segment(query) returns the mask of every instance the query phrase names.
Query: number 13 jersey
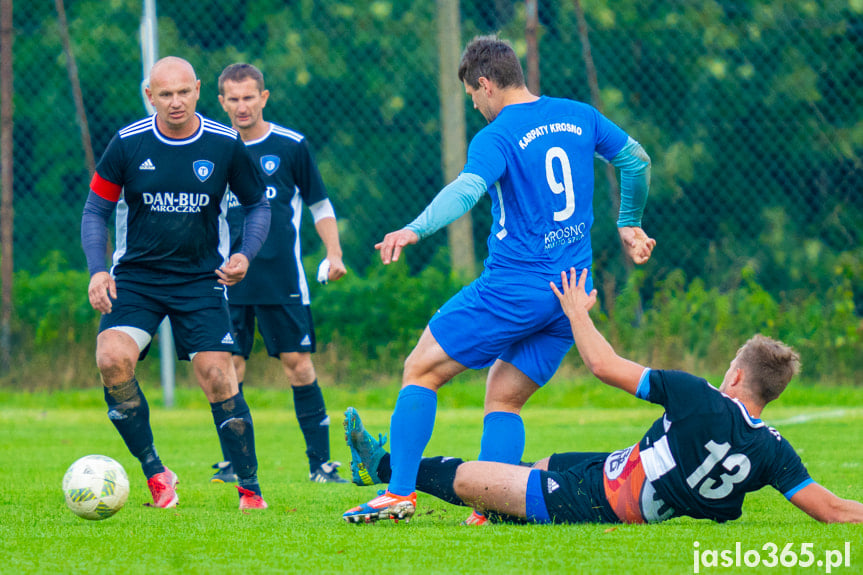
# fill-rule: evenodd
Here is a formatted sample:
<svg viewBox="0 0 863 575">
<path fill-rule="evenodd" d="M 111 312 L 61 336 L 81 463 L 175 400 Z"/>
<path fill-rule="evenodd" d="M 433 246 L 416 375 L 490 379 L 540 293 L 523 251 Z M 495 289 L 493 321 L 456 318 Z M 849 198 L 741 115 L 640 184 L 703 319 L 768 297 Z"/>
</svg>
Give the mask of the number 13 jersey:
<svg viewBox="0 0 863 575">
<path fill-rule="evenodd" d="M 604 477 L 606 495 L 620 519 L 631 521 L 659 521 L 682 515 L 722 522 L 739 518 L 745 494 L 770 484 L 788 499 L 812 481 L 800 458 L 787 440 L 761 420 L 751 417 L 742 403 L 720 392 L 703 379 L 678 371 L 647 370 L 638 389 L 638 397 L 666 407 L 665 415 L 655 422 L 637 445 L 611 454 L 605 462 Z"/>
</svg>

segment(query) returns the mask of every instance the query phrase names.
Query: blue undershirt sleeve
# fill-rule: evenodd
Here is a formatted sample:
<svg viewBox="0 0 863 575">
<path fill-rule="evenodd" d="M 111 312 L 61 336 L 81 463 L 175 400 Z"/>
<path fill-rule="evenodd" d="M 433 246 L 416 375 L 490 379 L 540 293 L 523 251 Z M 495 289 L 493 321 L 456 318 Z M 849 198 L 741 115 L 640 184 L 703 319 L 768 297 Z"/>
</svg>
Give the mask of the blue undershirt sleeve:
<svg viewBox="0 0 863 575">
<path fill-rule="evenodd" d="M 458 178 L 443 188 L 419 216 L 404 228 L 414 231 L 420 239 L 427 237 L 443 227 L 451 223 L 469 211 L 487 190 L 486 181 L 478 175 L 467 173 L 461 173 Z"/>
<path fill-rule="evenodd" d="M 617 227 L 640 227 L 643 212 L 649 191 L 651 162 L 649 157 L 641 145 L 630 137 L 622 150 L 609 162 L 620 170 L 620 189 L 621 198 L 619 215 L 617 223 Z"/>
<path fill-rule="evenodd" d="M 264 195 L 258 202 L 244 207 L 245 209 L 245 216 L 241 248 L 239 252 L 246 256 L 250 263 L 259 251 L 267 237 L 269 231 L 271 215 L 271 210 L 269 202 Z"/>
<path fill-rule="evenodd" d="M 91 189 L 83 210 L 81 225 L 81 237 L 82 247 L 87 261 L 88 269 L 90 275 L 108 270 L 106 259 L 108 224 L 111 215 L 115 208 L 116 204 L 97 195 Z"/>
<path fill-rule="evenodd" d="M 649 401 L 650 385 L 650 368 L 645 368 L 642 373 L 637 387 L 636 394 L 635 394 L 637 398 Z"/>
</svg>

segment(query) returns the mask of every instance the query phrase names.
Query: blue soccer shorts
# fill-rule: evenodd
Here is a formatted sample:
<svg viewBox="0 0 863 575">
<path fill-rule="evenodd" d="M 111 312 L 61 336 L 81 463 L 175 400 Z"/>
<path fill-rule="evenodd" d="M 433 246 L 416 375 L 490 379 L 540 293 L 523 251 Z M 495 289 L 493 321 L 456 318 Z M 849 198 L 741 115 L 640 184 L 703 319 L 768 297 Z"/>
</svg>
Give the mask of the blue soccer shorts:
<svg viewBox="0 0 863 575">
<path fill-rule="evenodd" d="M 269 356 L 277 358 L 283 353 L 299 352 L 304 353 L 314 353 L 316 349 L 316 341 L 310 305 L 279 304 L 275 305 L 231 305 L 230 309 L 238 350 L 234 353 L 248 359 L 253 348 L 255 323 L 256 321 Z"/>
<path fill-rule="evenodd" d="M 449 357 L 472 369 L 479 369 L 490 366 L 498 359 L 511 363 L 539 386 L 543 386 L 551 378 L 574 343 L 570 324 L 562 309 L 559 301 L 544 279 L 500 271 L 486 272 L 447 301 L 428 323 L 430 331 Z M 592 277 L 588 275 L 588 291 L 592 289 Z"/>
<path fill-rule="evenodd" d="M 111 313 L 102 315 L 99 332 L 114 328 L 129 327 L 144 331 L 152 337 L 165 317 L 169 317 L 178 360 L 189 360 L 194 353 L 206 351 L 222 351 L 232 353 L 235 349 L 228 303 L 223 290 L 211 288 L 203 294 L 192 296 L 185 293 L 179 294 L 177 288 L 147 286 L 117 280 L 117 299 L 113 301 Z M 149 349 L 149 344 L 141 350 L 139 359 L 145 358 Z"/>
</svg>

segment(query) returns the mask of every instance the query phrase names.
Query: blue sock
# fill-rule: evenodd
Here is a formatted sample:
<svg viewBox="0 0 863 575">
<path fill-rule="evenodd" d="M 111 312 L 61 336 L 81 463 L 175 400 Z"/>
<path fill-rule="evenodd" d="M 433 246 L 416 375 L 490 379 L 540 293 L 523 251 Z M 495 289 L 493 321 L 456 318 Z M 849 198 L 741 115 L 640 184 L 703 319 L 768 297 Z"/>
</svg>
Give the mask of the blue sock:
<svg viewBox="0 0 863 575">
<path fill-rule="evenodd" d="M 487 414 L 484 419 L 484 425 L 480 453 L 478 459 L 482 461 L 491 461 L 518 465 L 523 455 L 525 444 L 525 431 L 524 424 L 520 416 L 514 413 L 498 411 Z"/>
<path fill-rule="evenodd" d="M 408 495 L 416 490 L 416 479 L 423 452 L 431 437 L 436 413 L 437 393 L 421 386 L 409 385 L 400 391 L 391 420 L 390 433 L 392 474 L 388 489 L 392 493 L 398 495 Z"/>
</svg>

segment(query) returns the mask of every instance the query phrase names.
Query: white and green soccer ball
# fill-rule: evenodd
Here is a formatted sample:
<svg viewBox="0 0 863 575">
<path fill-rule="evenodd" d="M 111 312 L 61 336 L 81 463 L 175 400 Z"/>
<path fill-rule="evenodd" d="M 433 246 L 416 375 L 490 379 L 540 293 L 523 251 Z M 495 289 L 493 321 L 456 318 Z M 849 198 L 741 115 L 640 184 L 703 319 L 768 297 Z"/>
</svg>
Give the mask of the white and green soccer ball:
<svg viewBox="0 0 863 575">
<path fill-rule="evenodd" d="M 126 502 L 129 492 L 129 484 L 127 475 L 122 465 L 113 459 L 102 455 L 88 455 L 77 460 L 68 469 L 62 481 L 62 488 L 68 508 L 78 516 L 91 520 L 101 520 L 110 517 L 120 510 Z"/>
</svg>

